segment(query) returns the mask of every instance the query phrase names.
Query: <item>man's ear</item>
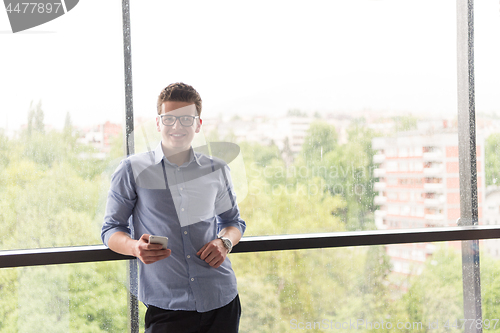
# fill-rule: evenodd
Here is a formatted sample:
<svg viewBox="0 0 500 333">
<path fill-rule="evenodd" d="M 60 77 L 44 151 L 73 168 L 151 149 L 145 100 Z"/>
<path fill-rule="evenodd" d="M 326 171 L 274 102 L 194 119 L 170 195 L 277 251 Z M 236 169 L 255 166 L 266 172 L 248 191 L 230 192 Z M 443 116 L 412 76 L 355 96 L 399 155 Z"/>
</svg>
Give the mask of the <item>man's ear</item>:
<svg viewBox="0 0 500 333">
<path fill-rule="evenodd" d="M 202 120 L 203 119 L 199 118 L 199 122 L 196 127 L 195 133 L 199 133 L 201 128 L 202 122 Z"/>
<path fill-rule="evenodd" d="M 160 132 L 161 132 L 160 123 L 160 118 L 161 120 L 160 116 L 157 116 L 156 119 L 156 123 L 157 131 Z"/>
</svg>

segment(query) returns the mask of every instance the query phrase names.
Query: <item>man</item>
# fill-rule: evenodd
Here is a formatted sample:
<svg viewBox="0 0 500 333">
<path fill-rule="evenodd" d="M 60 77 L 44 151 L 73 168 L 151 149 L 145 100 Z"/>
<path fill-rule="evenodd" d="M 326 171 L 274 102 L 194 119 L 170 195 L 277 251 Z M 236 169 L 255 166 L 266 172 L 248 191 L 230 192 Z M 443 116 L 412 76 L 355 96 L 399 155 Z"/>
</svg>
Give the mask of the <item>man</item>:
<svg viewBox="0 0 500 333">
<path fill-rule="evenodd" d="M 227 255 L 239 241 L 246 228 L 245 222 L 240 218 L 228 166 L 220 160 L 195 152 L 191 145 L 194 137 L 201 129 L 201 99 L 194 87 L 181 83 L 174 83 L 165 88 L 158 98 L 156 123 L 162 139 L 154 151 L 131 156 L 121 162 L 112 178 L 101 236 L 105 245 L 117 253 L 139 257 L 139 298 L 148 308 L 145 318 L 146 332 L 237 332 L 241 310 L 236 285 L 236 279 Z M 168 249 L 162 249 L 162 245 L 149 243 L 149 235 L 168 236 Z"/>
</svg>

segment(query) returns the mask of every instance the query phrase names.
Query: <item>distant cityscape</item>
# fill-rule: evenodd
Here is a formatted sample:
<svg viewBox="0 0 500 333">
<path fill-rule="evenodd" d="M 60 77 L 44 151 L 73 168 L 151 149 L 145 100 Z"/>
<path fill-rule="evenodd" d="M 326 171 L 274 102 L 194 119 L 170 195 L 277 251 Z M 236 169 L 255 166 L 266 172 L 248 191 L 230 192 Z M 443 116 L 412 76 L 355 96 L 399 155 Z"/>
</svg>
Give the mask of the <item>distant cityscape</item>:
<svg viewBox="0 0 500 333">
<path fill-rule="evenodd" d="M 339 144 L 347 143 L 348 139 L 347 130 L 354 120 L 364 118 L 364 126 L 377 132 L 377 136 L 372 141 L 372 149 L 376 152 L 373 161 L 377 166 L 373 171 L 373 177 L 379 180 L 374 185 L 374 190 L 378 192 L 373 202 L 380 208 L 375 211 L 375 224 L 378 229 L 418 228 L 456 226 L 460 213 L 460 197 L 457 120 L 448 118 L 419 119 L 412 117 L 416 123 L 410 131 L 396 131 L 397 122 L 395 117 L 381 117 L 368 111 L 355 114 L 331 115 L 309 115 L 296 111 L 280 117 L 262 116 L 241 116 L 210 118 L 204 119 L 203 129 L 206 136 L 216 133 L 219 139 L 230 138 L 236 142 L 246 141 L 258 143 L 262 145 L 276 145 L 281 152 L 284 160 L 292 161 L 300 152 L 310 126 L 313 122 L 318 121 L 331 125 L 336 129 Z M 485 140 L 491 133 L 500 133 L 500 118 L 493 116 L 478 116 L 476 124 L 478 203 L 480 224 L 500 224 L 500 186 L 485 186 Z M 420 274 L 423 269 L 423 264 L 435 250 L 435 245 L 430 243 L 392 245 L 386 248 L 393 266 L 393 272 L 405 275 Z M 93 146 L 100 157 L 104 158 L 110 151 L 112 139 L 122 133 L 122 124 L 107 122 L 84 128 L 75 128 L 79 143 Z M 482 243 L 487 253 L 500 260 L 500 240 L 490 240 Z M 10 138 L 18 137 L 20 131 L 4 133 Z M 136 125 L 147 120 L 136 119 Z M 46 130 L 50 130 L 51 126 L 46 126 Z"/>
<path fill-rule="evenodd" d="M 230 137 L 238 142 L 245 141 L 254 142 L 264 145 L 275 144 L 282 152 L 287 145 L 294 156 L 301 150 L 304 139 L 311 123 L 315 121 L 319 121 L 334 126 L 336 130 L 339 144 L 346 143 L 348 139 L 347 134 L 347 129 L 353 121 L 363 119 L 366 127 L 373 130 L 382 136 L 387 136 L 396 132 L 397 122 L 396 117 L 410 117 L 416 119 L 416 133 L 427 133 L 444 129 L 449 132 L 457 129 L 457 118 L 441 117 L 428 118 L 420 119 L 419 115 L 406 114 L 402 116 L 396 112 L 382 114 L 368 110 L 353 112 L 322 114 L 310 114 L 296 110 L 290 110 L 288 115 L 276 116 L 265 115 L 249 116 L 222 116 L 211 118 L 203 118 L 203 130 L 206 136 L 215 132 L 220 139 Z M 123 125 L 109 120 L 105 122 L 83 127 L 73 126 L 74 132 L 78 134 L 80 143 L 93 145 L 97 149 L 104 153 L 109 152 L 110 138 L 121 133 Z M 500 133 L 500 116 L 492 115 L 478 115 L 476 122 L 476 132 L 486 138 L 493 133 Z M 0 130 L 10 139 L 17 138 L 28 125 L 24 124 L 18 129 L 6 128 Z M 136 126 L 151 119 L 135 118 Z M 46 131 L 55 130 L 51 124 L 45 124 Z"/>
</svg>

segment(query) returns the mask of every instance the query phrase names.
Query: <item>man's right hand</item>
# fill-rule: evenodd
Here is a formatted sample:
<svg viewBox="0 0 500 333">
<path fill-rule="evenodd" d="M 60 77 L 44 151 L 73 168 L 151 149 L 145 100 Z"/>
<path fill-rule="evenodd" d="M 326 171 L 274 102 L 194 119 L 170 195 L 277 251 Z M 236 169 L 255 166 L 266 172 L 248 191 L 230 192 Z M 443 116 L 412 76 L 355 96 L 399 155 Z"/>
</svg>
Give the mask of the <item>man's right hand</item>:
<svg viewBox="0 0 500 333">
<path fill-rule="evenodd" d="M 127 255 L 131 255 L 136 257 L 146 264 L 150 264 L 168 257 L 172 254 L 170 249 L 162 249 L 162 244 L 149 244 L 149 234 L 143 234 L 139 240 L 134 240 L 125 232 L 118 231 L 111 235 L 108 242 L 108 247 L 115 252 Z"/>
<path fill-rule="evenodd" d="M 162 244 L 155 244 L 149 243 L 149 234 L 143 234 L 139 240 L 137 240 L 133 247 L 132 252 L 135 257 L 139 258 L 142 262 L 146 264 L 150 264 L 166 258 L 171 255 L 171 249 L 162 249 Z"/>
</svg>

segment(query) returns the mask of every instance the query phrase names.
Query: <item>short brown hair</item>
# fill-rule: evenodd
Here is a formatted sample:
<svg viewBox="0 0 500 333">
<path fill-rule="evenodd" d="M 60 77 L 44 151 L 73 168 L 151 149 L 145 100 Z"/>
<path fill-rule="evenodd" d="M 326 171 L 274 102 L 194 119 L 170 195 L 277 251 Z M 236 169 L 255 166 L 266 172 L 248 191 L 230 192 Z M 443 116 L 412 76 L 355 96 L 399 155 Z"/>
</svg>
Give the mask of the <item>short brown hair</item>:
<svg viewBox="0 0 500 333">
<path fill-rule="evenodd" d="M 158 97 L 157 106 L 157 110 L 158 114 L 161 114 L 161 107 L 163 103 L 167 101 L 186 102 L 194 103 L 197 110 L 198 116 L 201 116 L 202 106 L 202 102 L 201 98 L 199 94 L 192 86 L 179 82 L 173 83 L 164 88 Z"/>
</svg>

